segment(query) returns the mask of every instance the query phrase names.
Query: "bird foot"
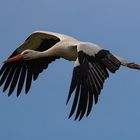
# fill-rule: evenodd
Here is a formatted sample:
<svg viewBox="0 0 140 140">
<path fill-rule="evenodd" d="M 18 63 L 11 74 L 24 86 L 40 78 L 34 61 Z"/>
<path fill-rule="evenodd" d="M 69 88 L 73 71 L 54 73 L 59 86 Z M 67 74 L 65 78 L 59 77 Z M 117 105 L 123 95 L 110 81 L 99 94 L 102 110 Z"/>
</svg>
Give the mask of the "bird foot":
<svg viewBox="0 0 140 140">
<path fill-rule="evenodd" d="M 127 67 L 134 69 L 140 70 L 140 65 L 136 64 L 132 62 L 133 63 L 127 63 Z"/>
</svg>

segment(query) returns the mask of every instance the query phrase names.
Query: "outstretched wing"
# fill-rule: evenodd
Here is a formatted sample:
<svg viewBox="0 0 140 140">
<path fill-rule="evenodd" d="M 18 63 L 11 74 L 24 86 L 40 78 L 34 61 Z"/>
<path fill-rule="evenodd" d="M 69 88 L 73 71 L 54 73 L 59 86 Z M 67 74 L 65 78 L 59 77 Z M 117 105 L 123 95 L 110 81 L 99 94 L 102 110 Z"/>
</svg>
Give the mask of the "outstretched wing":
<svg viewBox="0 0 140 140">
<path fill-rule="evenodd" d="M 110 77 L 109 76 L 108 70 L 113 73 L 120 67 L 120 61 L 112 55 L 109 51 L 101 49 L 96 46 L 92 48 L 85 48 L 89 46 L 86 46 L 84 47 L 79 45 L 78 48 L 78 57 L 75 63 L 73 72 L 71 84 L 67 101 L 67 104 L 73 92 L 75 92 L 75 95 L 71 111 L 69 117 L 69 118 L 76 112 L 75 120 L 79 118 L 80 121 L 83 117 L 85 113 L 87 117 L 90 113 L 93 105 L 93 101 L 96 104 L 98 101 L 98 97 L 102 88 L 103 88 L 103 84 L 106 78 Z"/>
<path fill-rule="evenodd" d="M 7 90 L 9 87 L 9 91 L 8 95 L 10 96 L 14 90 L 17 85 L 17 96 L 19 96 L 23 87 L 23 86 L 25 82 L 25 93 L 27 94 L 31 86 L 32 81 L 37 79 L 38 75 L 45 69 L 48 67 L 48 64 L 55 60 L 55 59 L 59 57 L 55 56 L 54 57 L 42 58 L 37 59 L 33 60 L 25 61 L 17 61 L 9 63 L 5 63 L 2 67 L 0 71 L 0 86 L 4 85 L 3 86 L 3 92 Z M 57 36 L 50 34 L 47 32 L 36 32 L 32 34 L 31 34 L 19 48 L 17 48 L 9 58 L 10 58 L 17 55 L 23 51 L 27 49 L 29 49 L 39 51 L 44 51 L 50 48 L 54 45 L 60 41 L 60 38 Z"/>
</svg>

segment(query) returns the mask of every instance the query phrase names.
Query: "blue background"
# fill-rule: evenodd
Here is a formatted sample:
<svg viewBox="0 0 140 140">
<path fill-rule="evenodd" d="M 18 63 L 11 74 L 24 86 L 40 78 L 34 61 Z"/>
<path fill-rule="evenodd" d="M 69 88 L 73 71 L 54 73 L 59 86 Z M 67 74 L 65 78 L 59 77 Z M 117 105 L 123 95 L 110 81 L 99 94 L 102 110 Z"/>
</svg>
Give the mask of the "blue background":
<svg viewBox="0 0 140 140">
<path fill-rule="evenodd" d="M 125 68 L 121 68 L 115 75 L 111 74 L 109 79 L 106 81 L 97 105 L 93 107 L 93 109 L 89 117 L 79 122 L 72 119 L 68 119 L 68 116 L 71 106 L 72 101 L 68 106 L 65 105 L 71 79 L 73 67 L 73 62 L 68 62 L 62 59 L 60 59 L 51 64 L 48 69 L 41 74 L 38 80 L 34 82 L 28 96 L 24 96 L 24 90 L 18 99 L 14 93 L 9 98 L 6 93 L 2 93 L 2 88 L 0 88 L 0 140 L 37 140 L 41 139 L 60 140 L 73 140 L 71 139 L 87 140 L 91 139 L 98 140 L 110 139 L 111 140 L 133 140 L 131 139 L 140 140 L 140 71 L 136 71 Z M 68 0 L 9 0 L 0 0 L 0 66 L 2 66 L 2 62 L 27 38 L 30 33 L 36 30 L 45 30 L 58 32 L 70 35 L 80 40 L 94 42 L 118 55 L 122 56 L 127 59 L 140 63 L 140 0 Z"/>
</svg>

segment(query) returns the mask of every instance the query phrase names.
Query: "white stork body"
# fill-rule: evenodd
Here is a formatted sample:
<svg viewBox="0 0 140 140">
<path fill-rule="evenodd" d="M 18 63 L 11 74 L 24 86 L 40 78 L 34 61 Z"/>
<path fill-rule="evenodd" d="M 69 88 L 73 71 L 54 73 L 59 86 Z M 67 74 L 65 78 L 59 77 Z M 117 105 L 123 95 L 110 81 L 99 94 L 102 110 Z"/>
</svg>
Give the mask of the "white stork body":
<svg viewBox="0 0 140 140">
<path fill-rule="evenodd" d="M 25 93 L 27 94 L 30 88 L 32 81 L 37 79 L 39 75 L 43 70 L 47 68 L 49 63 L 60 57 L 71 61 L 75 61 L 71 84 L 67 101 L 68 102 L 72 94 L 75 93 L 75 95 L 71 111 L 69 117 L 71 117 L 76 110 L 76 114 L 75 121 L 78 117 L 80 121 L 86 113 L 86 116 L 88 116 L 92 108 L 93 102 L 96 104 L 98 100 L 98 97 L 103 86 L 105 79 L 109 77 L 109 72 L 114 73 L 118 70 L 121 65 L 126 66 L 130 68 L 136 69 L 140 69 L 140 66 L 134 63 L 130 63 L 120 57 L 113 55 L 107 50 L 105 50 L 97 45 L 92 43 L 79 41 L 69 36 L 57 33 L 40 31 L 38 31 L 31 34 L 20 47 L 16 49 L 13 53 L 4 63 L 0 71 L 0 86 L 4 85 L 3 92 L 9 88 L 9 93 L 8 93 L 9 97 L 17 86 L 17 96 L 19 96 L 23 87 L 25 82 Z"/>
</svg>

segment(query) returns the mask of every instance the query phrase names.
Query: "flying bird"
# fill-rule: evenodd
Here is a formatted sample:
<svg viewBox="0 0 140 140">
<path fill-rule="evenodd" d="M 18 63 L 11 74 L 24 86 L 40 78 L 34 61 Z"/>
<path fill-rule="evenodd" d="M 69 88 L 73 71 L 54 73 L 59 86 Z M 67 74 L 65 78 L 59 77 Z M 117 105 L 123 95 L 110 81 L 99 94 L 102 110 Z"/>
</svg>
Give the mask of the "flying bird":
<svg viewBox="0 0 140 140">
<path fill-rule="evenodd" d="M 17 48 L 7 60 L 5 60 L 3 65 L 0 71 L 0 86 L 4 85 L 3 86 L 3 93 L 9 88 L 8 95 L 9 96 L 12 94 L 15 88 L 17 88 L 17 96 L 19 96 L 24 86 L 25 86 L 25 93 L 27 94 L 31 86 L 32 82 L 38 78 L 39 74 L 43 72 L 47 68 L 50 63 L 56 59 L 63 58 L 70 61 L 75 61 L 73 70 L 71 83 L 68 95 L 67 102 L 68 103 L 72 95 L 74 96 L 74 100 L 72 106 L 69 116 L 69 118 L 75 114 L 75 120 L 82 120 L 83 116 L 87 116 L 90 114 L 93 104 L 97 104 L 99 95 L 103 86 L 104 81 L 109 77 L 109 73 L 114 73 L 122 66 L 140 70 L 140 66 L 134 63 L 129 62 L 121 57 L 114 55 L 108 50 L 106 50 L 95 44 L 87 42 L 82 42 L 72 37 L 63 34 L 51 32 L 43 31 L 36 31 L 31 34 L 25 41 L 22 45 Z"/>
</svg>

